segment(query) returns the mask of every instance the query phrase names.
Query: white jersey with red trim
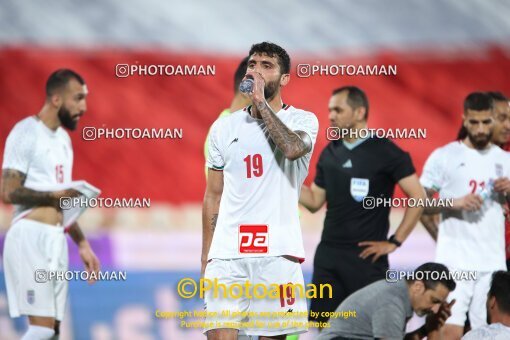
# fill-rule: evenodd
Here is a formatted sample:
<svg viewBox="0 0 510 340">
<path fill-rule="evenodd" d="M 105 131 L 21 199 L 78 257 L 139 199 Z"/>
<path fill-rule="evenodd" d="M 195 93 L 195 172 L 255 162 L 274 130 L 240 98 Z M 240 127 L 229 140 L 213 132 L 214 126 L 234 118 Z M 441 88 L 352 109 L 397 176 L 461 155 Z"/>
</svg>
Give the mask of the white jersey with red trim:
<svg viewBox="0 0 510 340">
<path fill-rule="evenodd" d="M 72 181 L 73 151 L 70 138 L 67 132 L 60 126 L 54 131 L 49 128 L 40 120 L 34 116 L 30 116 L 18 122 L 14 127 L 9 134 L 6 142 L 2 169 L 11 169 L 19 171 L 26 175 L 24 186 L 29 187 L 34 184 L 51 184 L 66 183 Z M 13 223 L 18 219 L 27 214 L 31 210 L 27 207 L 19 205 L 14 205 L 15 209 Z"/>
<path fill-rule="evenodd" d="M 423 186 L 439 192 L 440 199 L 459 198 L 471 193 L 480 194 L 485 201 L 479 211 L 446 211 L 441 214 L 441 221 L 439 225 L 436 253 L 436 261 L 444 264 L 451 268 L 462 270 L 492 271 L 505 269 L 504 210 L 505 199 L 503 195 L 496 192 L 491 188 L 491 182 L 500 177 L 510 177 L 510 157 L 507 152 L 494 145 L 485 150 L 477 150 L 469 147 L 461 141 L 455 141 L 435 150 L 429 157 L 425 164 L 420 180 Z"/>
<path fill-rule="evenodd" d="M 286 159 L 270 138 L 268 129 L 262 119 L 252 118 L 249 107 L 218 119 L 211 128 L 209 139 L 209 155 L 207 161 L 207 167 L 223 172 L 224 184 L 216 227 L 207 259 L 217 258 L 224 259 L 233 258 L 288 255 L 304 259 L 304 250 L 298 212 L 298 201 L 302 184 L 308 173 L 309 164 L 313 149 L 301 158 L 293 161 Z M 308 134 L 314 146 L 318 130 L 318 120 L 313 113 L 285 105 L 276 115 L 292 131 L 302 131 Z"/>
</svg>

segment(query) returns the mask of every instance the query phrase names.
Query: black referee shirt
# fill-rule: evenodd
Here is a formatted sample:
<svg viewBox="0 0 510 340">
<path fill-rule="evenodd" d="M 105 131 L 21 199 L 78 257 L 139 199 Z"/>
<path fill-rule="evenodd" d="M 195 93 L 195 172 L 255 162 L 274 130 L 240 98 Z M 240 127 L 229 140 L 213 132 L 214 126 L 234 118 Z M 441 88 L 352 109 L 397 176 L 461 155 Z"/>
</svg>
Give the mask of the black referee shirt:
<svg viewBox="0 0 510 340">
<path fill-rule="evenodd" d="M 402 150 L 391 141 L 385 138 L 368 138 L 350 149 L 342 140 L 331 141 L 321 154 L 317 166 L 315 184 L 326 190 L 327 210 L 321 242 L 332 245 L 339 246 L 355 245 L 362 241 L 379 241 L 386 240 L 389 229 L 389 219 L 390 207 L 381 207 L 370 209 L 363 209 L 363 196 L 391 198 L 393 196 L 395 184 L 400 180 L 416 172 L 408 153 Z"/>
</svg>

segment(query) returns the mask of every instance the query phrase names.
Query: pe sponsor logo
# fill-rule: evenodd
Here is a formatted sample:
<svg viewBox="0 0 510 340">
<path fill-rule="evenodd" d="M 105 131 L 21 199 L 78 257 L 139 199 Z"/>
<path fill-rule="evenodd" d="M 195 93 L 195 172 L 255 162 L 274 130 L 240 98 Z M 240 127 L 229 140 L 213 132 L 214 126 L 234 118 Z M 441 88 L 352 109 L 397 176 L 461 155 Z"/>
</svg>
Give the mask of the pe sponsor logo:
<svg viewBox="0 0 510 340">
<path fill-rule="evenodd" d="M 268 225 L 239 225 L 239 253 L 268 253 Z"/>
</svg>

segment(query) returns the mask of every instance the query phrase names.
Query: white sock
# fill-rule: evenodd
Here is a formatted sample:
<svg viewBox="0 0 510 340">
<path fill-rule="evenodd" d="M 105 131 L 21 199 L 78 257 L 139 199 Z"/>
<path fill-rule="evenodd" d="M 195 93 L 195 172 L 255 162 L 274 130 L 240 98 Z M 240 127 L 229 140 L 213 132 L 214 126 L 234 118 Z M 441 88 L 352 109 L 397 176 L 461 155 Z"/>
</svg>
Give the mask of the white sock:
<svg viewBox="0 0 510 340">
<path fill-rule="evenodd" d="M 22 340 L 50 340 L 54 334 L 56 332 L 52 329 L 47 327 L 45 327 L 34 325 L 29 325 L 27 332 L 24 335 L 21 339 Z"/>
</svg>

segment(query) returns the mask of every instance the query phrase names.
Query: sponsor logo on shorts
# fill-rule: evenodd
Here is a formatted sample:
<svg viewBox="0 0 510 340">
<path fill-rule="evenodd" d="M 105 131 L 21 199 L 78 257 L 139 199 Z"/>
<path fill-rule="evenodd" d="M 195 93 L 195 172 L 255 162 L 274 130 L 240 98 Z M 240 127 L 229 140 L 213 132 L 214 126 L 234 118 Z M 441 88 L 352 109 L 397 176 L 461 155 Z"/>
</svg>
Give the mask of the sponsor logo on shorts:
<svg viewBox="0 0 510 340">
<path fill-rule="evenodd" d="M 268 225 L 239 225 L 239 253 L 268 253 Z"/>
</svg>

